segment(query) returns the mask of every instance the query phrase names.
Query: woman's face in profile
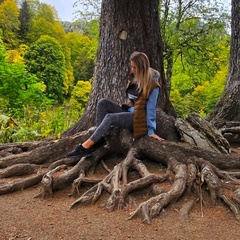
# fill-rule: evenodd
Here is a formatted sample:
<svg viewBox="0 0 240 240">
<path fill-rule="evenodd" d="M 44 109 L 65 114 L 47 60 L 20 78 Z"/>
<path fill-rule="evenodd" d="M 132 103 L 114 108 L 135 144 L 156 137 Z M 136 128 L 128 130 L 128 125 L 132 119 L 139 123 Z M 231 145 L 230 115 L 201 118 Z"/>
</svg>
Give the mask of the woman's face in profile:
<svg viewBox="0 0 240 240">
<path fill-rule="evenodd" d="M 132 72 L 135 76 L 137 72 L 137 70 L 136 65 L 132 60 L 130 63 L 131 69 L 131 74 Z"/>
</svg>

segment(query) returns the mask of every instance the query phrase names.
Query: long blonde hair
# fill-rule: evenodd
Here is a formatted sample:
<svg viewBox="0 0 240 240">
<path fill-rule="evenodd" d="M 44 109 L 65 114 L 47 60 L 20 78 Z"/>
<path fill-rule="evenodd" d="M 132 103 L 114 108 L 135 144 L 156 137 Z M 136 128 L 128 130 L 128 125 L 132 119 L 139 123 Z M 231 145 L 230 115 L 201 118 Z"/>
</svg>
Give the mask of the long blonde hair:
<svg viewBox="0 0 240 240">
<path fill-rule="evenodd" d="M 135 80 L 138 87 L 139 92 L 141 92 L 146 99 L 149 96 L 152 82 L 152 72 L 150 66 L 150 62 L 146 54 L 142 52 L 133 52 L 130 57 L 130 61 L 134 62 L 136 65 L 136 70 Z"/>
</svg>

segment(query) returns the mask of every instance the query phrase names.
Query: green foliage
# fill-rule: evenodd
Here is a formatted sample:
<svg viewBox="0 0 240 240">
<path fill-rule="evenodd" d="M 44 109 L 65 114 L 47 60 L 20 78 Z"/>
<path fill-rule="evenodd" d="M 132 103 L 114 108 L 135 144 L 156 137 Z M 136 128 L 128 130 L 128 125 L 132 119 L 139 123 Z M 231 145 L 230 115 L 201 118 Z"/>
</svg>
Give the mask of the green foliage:
<svg viewBox="0 0 240 240">
<path fill-rule="evenodd" d="M 61 25 L 57 20 L 57 15 L 53 8 L 48 5 L 40 4 L 38 0 L 28 0 L 27 2 L 29 7 L 30 25 L 26 25 L 28 20 L 20 17 L 23 34 L 20 31 L 19 43 L 23 43 L 18 48 L 13 48 L 6 51 L 4 45 L 7 42 L 0 42 L 0 114 L 13 117 L 19 125 L 2 127 L 0 134 L 0 142 L 39 140 L 45 137 L 49 137 L 54 135 L 59 136 L 65 130 L 76 122 L 83 112 L 88 99 L 91 86 L 89 80 L 92 76 L 98 41 L 94 38 L 98 33 L 95 28 L 93 23 L 88 32 L 91 38 L 76 33 L 76 38 L 71 43 L 79 49 L 73 49 L 73 56 L 68 46 L 68 39 Z M 77 67 L 77 62 L 82 65 L 81 72 L 78 77 L 84 76 L 87 82 L 80 81 L 74 89 L 73 87 L 73 70 L 71 61 L 71 57 L 75 58 Z M 69 92 L 72 87 L 73 95 L 70 102 L 66 101 L 60 105 L 52 104 L 57 102 L 62 102 Z M 25 6 L 21 8 L 22 13 L 28 8 Z M 79 41 L 78 36 L 80 36 L 81 45 L 78 45 Z M 21 1 L 23 6 L 25 1 Z"/>
<path fill-rule="evenodd" d="M 47 19 L 45 19 L 41 17 L 34 19 L 31 20 L 30 30 L 26 37 L 29 43 L 32 43 L 38 40 L 42 35 L 46 35 L 50 36 L 55 32 L 54 29 L 53 24 L 52 22 L 48 22 Z"/>
<path fill-rule="evenodd" d="M 28 43 L 30 43 L 34 42 L 38 39 L 43 35 L 48 35 L 55 38 L 62 44 L 64 41 L 65 37 L 65 33 L 63 28 L 60 23 L 59 23 L 57 14 L 55 9 L 51 6 L 47 4 L 41 3 L 39 1 L 35 0 L 28 0 L 28 4 L 30 16 L 30 21 L 29 30 L 26 38 L 27 38 Z"/>
<path fill-rule="evenodd" d="M 18 141 L 22 141 L 24 138 L 28 138 L 30 141 L 30 135 L 31 134 L 31 139 L 32 140 L 42 139 L 48 137 L 53 136 L 60 137 L 60 134 L 70 126 L 74 124 L 80 116 L 81 113 L 70 106 L 68 102 L 61 105 L 47 107 L 47 106 L 40 111 L 34 111 L 29 108 L 25 108 L 25 114 L 30 116 L 21 120 L 21 128 L 23 130 L 18 132 Z M 26 137 L 26 132 L 29 133 Z M 36 133 L 34 134 L 36 135 L 32 134 L 31 133 Z"/>
<path fill-rule="evenodd" d="M 72 92 L 72 95 L 70 100 L 70 104 L 76 108 L 77 110 L 82 111 L 85 107 L 85 106 L 88 101 L 89 96 L 91 88 L 91 83 L 87 81 L 78 81 Z"/>
<path fill-rule="evenodd" d="M 11 137 L 16 131 L 19 126 L 18 124 L 13 118 L 3 115 L 0 114 L 0 143 L 2 143 L 12 141 L 12 139 Z"/>
<path fill-rule="evenodd" d="M 57 18 L 57 13 L 55 9 L 50 5 L 45 3 L 40 3 L 42 4 L 39 4 L 36 14 L 36 18 L 42 18 L 46 20 L 48 22 L 53 24 L 58 17 Z"/>
<path fill-rule="evenodd" d="M 3 100 L 0 106 L 4 111 L 9 112 L 20 115 L 22 111 L 24 105 L 30 105 L 39 106 L 46 101 L 44 94 L 45 86 L 42 82 L 38 82 L 38 80 L 35 76 L 28 73 L 22 64 L 14 63 L 9 64 L 7 63 L 4 70 L 0 69 L 0 77 L 2 83 L 0 87 L 0 95 L 2 96 Z"/>
<path fill-rule="evenodd" d="M 28 71 L 33 74 L 37 76 L 40 82 L 43 82 L 46 86 L 46 93 L 48 98 L 62 102 L 63 100 L 63 85 L 66 71 L 65 66 L 65 58 L 60 45 L 54 38 L 47 36 L 43 36 L 30 46 L 24 57 L 27 67 Z"/>
<path fill-rule="evenodd" d="M 171 77 L 182 72 L 190 76 L 194 87 L 202 83 L 198 81 L 214 76 L 219 68 L 218 62 L 213 60 L 219 57 L 219 53 L 221 53 L 221 49 L 219 49 L 219 41 L 221 41 L 229 34 L 226 32 L 230 16 L 226 14 L 226 11 L 221 8 L 221 2 L 217 0 L 211 2 L 206 0 L 200 1 L 165 1 L 161 1 L 161 31 L 165 47 L 164 51 L 167 81 L 171 81 Z M 178 64 L 177 68 L 175 68 L 174 64 Z"/>
<path fill-rule="evenodd" d="M 187 115 L 188 111 L 186 111 L 186 107 L 187 107 L 182 96 L 181 95 L 178 89 L 172 89 L 171 92 L 170 98 L 175 110 L 179 117 L 183 117 Z"/>
<path fill-rule="evenodd" d="M 60 137 L 60 134 L 72 125 L 75 124 L 80 117 L 83 112 L 84 108 L 82 106 L 82 110 L 80 112 L 74 105 L 70 105 L 69 102 L 65 102 L 64 104 L 59 106 L 55 106 L 47 110 L 41 114 L 41 118 L 37 127 L 42 136 L 47 137 L 55 135 L 55 136 Z"/>
<path fill-rule="evenodd" d="M 218 75 L 213 79 L 211 79 L 211 82 L 207 81 L 203 83 L 203 84 L 196 87 L 191 95 L 188 95 L 188 98 L 186 98 L 188 101 L 189 110 L 188 108 L 189 113 L 192 112 L 197 112 L 200 116 L 205 117 L 213 108 L 221 95 L 222 94 L 226 79 L 226 75 L 222 75 Z"/>
<path fill-rule="evenodd" d="M 60 137 L 61 133 L 75 123 L 80 117 L 84 109 L 83 107 L 81 111 L 75 106 L 70 105 L 67 101 L 65 103 L 59 106 L 49 106 L 45 105 L 37 109 L 33 109 L 29 107 L 24 107 L 24 118 L 18 117 L 13 122 L 17 124 L 8 124 L 0 125 L 0 143 L 29 141 L 36 140 L 40 140 L 44 138 L 51 137 L 55 136 L 56 138 Z M 4 116 L 7 120 L 11 117 Z M 0 124 L 1 122 L 1 116 L 4 115 L 0 115 Z"/>
<path fill-rule="evenodd" d="M 89 80 L 93 75 L 94 66 L 97 47 L 94 40 L 92 40 L 88 37 L 78 33 L 74 32 L 69 32 L 67 36 L 68 45 L 71 51 L 71 63 L 73 67 L 74 77 L 76 83 L 79 79 L 85 80 Z"/>
<path fill-rule="evenodd" d="M 6 51 L 2 40 L 2 31 L 0 28 L 0 67 L 4 67 L 6 55 Z"/>
<path fill-rule="evenodd" d="M 87 35 L 89 38 L 98 40 L 99 36 L 99 20 L 97 19 L 93 19 L 95 20 L 92 20 L 86 24 L 84 31 L 84 35 Z"/>
<path fill-rule="evenodd" d="M 227 72 L 227 65 L 223 65 L 221 70 L 219 70 L 216 75 L 208 80 L 204 80 L 202 84 L 195 87 L 191 90 L 186 88 L 187 84 L 186 85 L 185 79 L 186 79 L 190 82 L 190 77 L 184 78 L 181 79 L 182 85 L 174 85 L 178 88 L 172 88 L 171 93 L 171 100 L 174 106 L 177 113 L 180 117 L 185 117 L 191 113 L 191 112 L 195 112 L 204 117 L 211 112 L 221 95 L 223 91 L 226 82 Z"/>
<path fill-rule="evenodd" d="M 99 34 L 98 23 L 96 20 L 92 20 L 92 21 L 87 24 L 86 24 L 82 30 L 82 32 L 85 30 L 85 34 L 75 31 L 73 32 L 69 32 L 66 36 L 68 46 L 71 52 L 71 65 L 73 66 L 73 70 L 75 82 L 76 83 L 79 79 L 84 80 L 88 80 L 92 78 L 95 64 L 97 48 L 98 48 L 98 36 Z M 77 25 L 77 22 L 73 23 Z"/>
<path fill-rule="evenodd" d="M 1 99 L 0 103 L 0 107 L 3 111 L 13 114 L 21 115 L 23 111 L 23 107 L 26 105 L 38 107 L 39 106 L 47 101 L 44 95 L 45 85 L 37 79 L 35 75 L 28 73 L 23 63 L 19 62 L 7 62 L 6 59 L 7 53 L 4 47 L 0 42 L 0 99 Z"/>
</svg>

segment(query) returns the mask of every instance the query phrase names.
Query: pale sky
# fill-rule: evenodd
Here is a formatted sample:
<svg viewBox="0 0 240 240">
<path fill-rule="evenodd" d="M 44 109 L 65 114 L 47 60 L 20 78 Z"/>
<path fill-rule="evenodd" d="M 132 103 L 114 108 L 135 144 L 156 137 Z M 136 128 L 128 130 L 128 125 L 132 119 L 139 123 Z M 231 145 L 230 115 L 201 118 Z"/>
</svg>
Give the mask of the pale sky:
<svg viewBox="0 0 240 240">
<path fill-rule="evenodd" d="M 76 16 L 76 14 L 74 14 L 78 9 L 79 11 L 78 7 L 73 7 L 74 2 L 76 2 L 76 0 L 40 0 L 40 2 L 49 4 L 55 7 L 56 10 L 60 19 L 60 20 L 65 21 L 73 21 Z M 231 0 L 222 0 L 225 5 L 229 7 L 229 11 L 230 9 Z"/>
</svg>

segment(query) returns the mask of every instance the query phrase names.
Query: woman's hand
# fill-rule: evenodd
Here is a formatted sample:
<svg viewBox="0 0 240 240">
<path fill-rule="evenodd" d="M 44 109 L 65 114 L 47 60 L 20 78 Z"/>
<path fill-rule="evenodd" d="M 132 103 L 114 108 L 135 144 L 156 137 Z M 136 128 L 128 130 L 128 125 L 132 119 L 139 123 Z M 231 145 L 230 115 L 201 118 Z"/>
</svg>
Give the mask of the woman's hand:
<svg viewBox="0 0 240 240">
<path fill-rule="evenodd" d="M 152 134 L 148 136 L 152 138 L 153 138 L 159 141 L 163 141 L 164 139 L 155 134 Z"/>
</svg>

